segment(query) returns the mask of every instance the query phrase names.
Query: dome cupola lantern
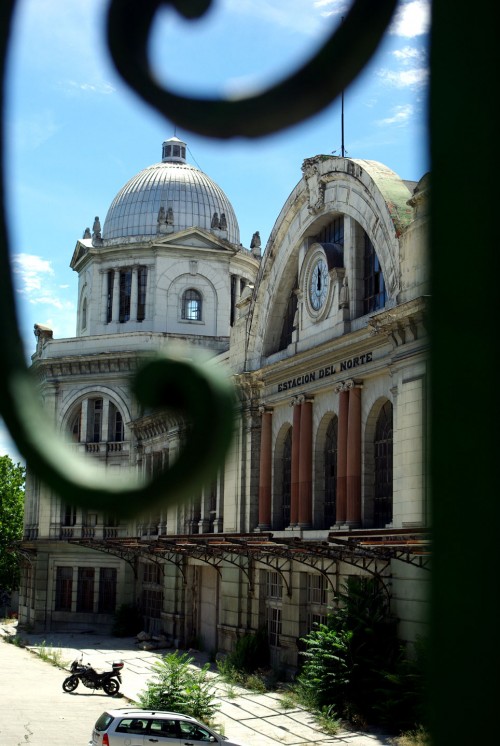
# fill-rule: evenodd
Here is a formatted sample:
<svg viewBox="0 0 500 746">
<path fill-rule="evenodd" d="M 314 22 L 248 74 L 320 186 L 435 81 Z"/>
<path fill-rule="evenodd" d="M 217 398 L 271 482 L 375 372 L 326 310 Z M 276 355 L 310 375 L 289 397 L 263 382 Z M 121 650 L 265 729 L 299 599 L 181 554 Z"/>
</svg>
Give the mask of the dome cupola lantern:
<svg viewBox="0 0 500 746">
<path fill-rule="evenodd" d="M 164 163 L 168 162 L 181 163 L 186 163 L 186 144 L 175 136 L 163 142 L 162 149 L 162 162 Z"/>
</svg>

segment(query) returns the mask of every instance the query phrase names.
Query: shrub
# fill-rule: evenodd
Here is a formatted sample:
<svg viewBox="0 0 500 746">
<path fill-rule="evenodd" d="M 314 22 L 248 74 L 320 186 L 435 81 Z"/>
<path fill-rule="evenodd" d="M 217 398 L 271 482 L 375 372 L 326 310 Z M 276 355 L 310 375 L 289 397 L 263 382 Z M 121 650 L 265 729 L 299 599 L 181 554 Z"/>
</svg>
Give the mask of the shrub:
<svg viewBox="0 0 500 746">
<path fill-rule="evenodd" d="M 149 682 L 145 690 L 139 696 L 139 704 L 144 709 L 173 711 L 192 716 L 210 724 L 216 711 L 214 690 L 207 678 L 209 663 L 198 669 L 191 665 L 194 659 L 187 654 L 176 651 L 163 657 L 154 665 L 155 679 Z"/>
<path fill-rule="evenodd" d="M 301 640 L 305 648 L 301 655 L 304 661 L 302 669 L 297 678 L 296 693 L 306 707 L 319 712 L 330 705 L 342 717 L 364 727 L 369 724 L 383 725 L 393 732 L 419 727 L 424 721 L 424 668 L 421 649 L 417 649 L 414 659 L 401 646 L 397 638 L 395 620 L 389 616 L 387 598 L 375 581 L 364 578 L 352 578 L 347 583 L 341 596 L 342 605 L 329 616 L 327 624 L 320 625 Z"/>
<path fill-rule="evenodd" d="M 135 636 L 141 631 L 143 624 L 142 615 L 138 607 L 134 604 L 123 604 L 117 609 L 112 630 L 112 634 L 117 637 L 122 637 Z"/>
<path fill-rule="evenodd" d="M 227 655 L 225 659 L 225 663 L 227 667 L 232 668 L 239 672 L 254 673 L 257 669 L 265 667 L 269 661 L 269 650 L 266 631 L 261 628 L 254 634 L 245 634 L 237 640 L 234 651 Z"/>
</svg>

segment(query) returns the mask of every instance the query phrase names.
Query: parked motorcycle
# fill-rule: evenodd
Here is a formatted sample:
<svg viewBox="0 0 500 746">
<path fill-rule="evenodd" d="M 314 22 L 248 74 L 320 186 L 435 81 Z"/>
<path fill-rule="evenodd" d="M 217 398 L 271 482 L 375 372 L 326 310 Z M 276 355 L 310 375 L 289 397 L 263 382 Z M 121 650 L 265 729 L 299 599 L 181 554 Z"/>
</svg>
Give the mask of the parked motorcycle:
<svg viewBox="0 0 500 746">
<path fill-rule="evenodd" d="M 99 673 L 89 664 L 85 664 L 81 661 L 83 656 L 79 659 L 75 659 L 70 666 L 71 675 L 66 678 L 63 682 L 62 687 L 65 692 L 73 692 L 81 681 L 84 686 L 90 689 L 103 689 L 105 693 L 111 696 L 116 695 L 120 689 L 121 679 L 121 671 L 124 666 L 123 660 L 112 662 L 112 670 Z"/>
</svg>

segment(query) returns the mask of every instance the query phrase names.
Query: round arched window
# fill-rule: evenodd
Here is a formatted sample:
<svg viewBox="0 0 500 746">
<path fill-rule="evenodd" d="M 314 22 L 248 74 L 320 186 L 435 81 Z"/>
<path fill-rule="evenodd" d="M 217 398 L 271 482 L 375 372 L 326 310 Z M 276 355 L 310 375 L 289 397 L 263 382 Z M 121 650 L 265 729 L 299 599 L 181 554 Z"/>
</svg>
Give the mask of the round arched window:
<svg viewBox="0 0 500 746">
<path fill-rule="evenodd" d="M 182 299 L 182 320 L 199 321 L 202 319 L 202 296 L 197 290 L 190 288 L 184 292 Z"/>
</svg>

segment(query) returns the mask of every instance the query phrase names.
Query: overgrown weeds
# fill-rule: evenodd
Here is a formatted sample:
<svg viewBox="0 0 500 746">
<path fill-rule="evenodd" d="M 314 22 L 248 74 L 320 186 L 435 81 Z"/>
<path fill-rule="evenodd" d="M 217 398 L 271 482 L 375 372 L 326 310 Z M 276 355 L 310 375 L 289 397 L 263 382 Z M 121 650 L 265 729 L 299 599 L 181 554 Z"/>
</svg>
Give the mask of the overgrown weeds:
<svg viewBox="0 0 500 746">
<path fill-rule="evenodd" d="M 153 667 L 155 678 L 148 683 L 146 688 L 139 696 L 139 704 L 144 709 L 172 711 L 192 716 L 211 725 L 217 708 L 215 702 L 215 690 L 207 677 L 209 672 L 210 664 L 205 664 L 200 670 L 193 666 L 194 659 L 187 654 L 176 651 L 162 657 Z"/>
<path fill-rule="evenodd" d="M 394 746 L 431 746 L 431 735 L 421 726 L 416 729 L 409 731 L 391 740 L 391 744 Z"/>
<path fill-rule="evenodd" d="M 51 646 L 46 646 L 45 641 L 43 641 L 37 651 L 37 653 L 42 660 L 46 661 L 59 668 L 67 668 L 69 662 L 62 658 L 63 655 L 62 650 L 54 648 Z"/>
</svg>

